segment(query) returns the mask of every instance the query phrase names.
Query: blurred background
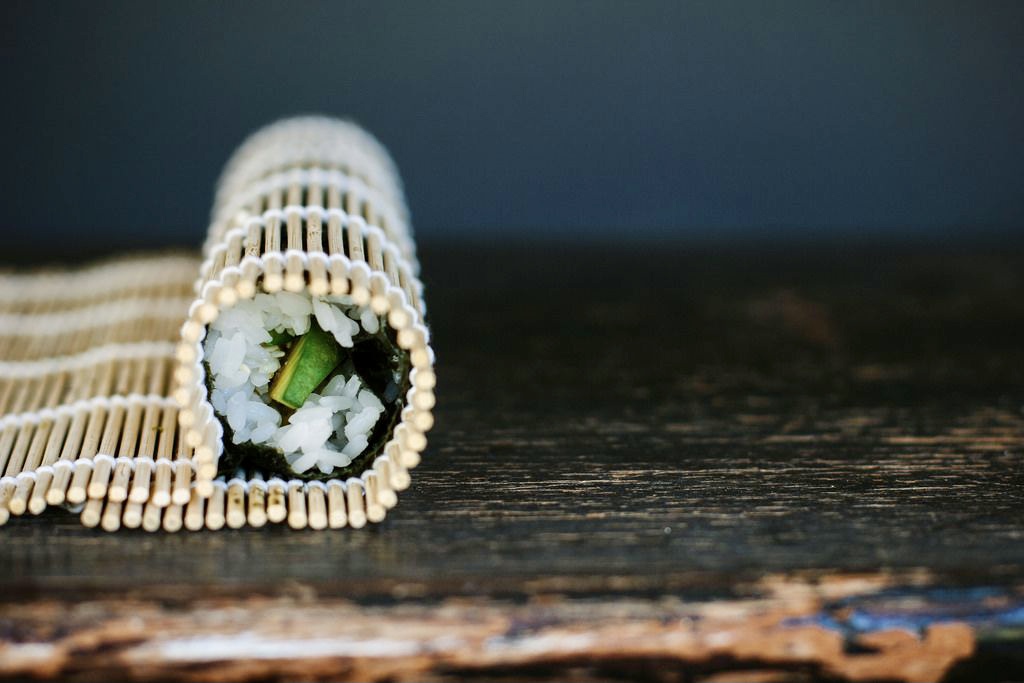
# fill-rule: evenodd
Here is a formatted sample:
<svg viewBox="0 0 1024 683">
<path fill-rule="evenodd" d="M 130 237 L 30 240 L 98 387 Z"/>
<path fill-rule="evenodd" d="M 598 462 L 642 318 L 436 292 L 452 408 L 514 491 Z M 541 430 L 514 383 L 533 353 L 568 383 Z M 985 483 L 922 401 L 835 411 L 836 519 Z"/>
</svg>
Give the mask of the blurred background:
<svg viewBox="0 0 1024 683">
<path fill-rule="evenodd" d="M 402 172 L 419 240 L 609 240 L 627 233 L 632 239 L 708 241 L 793 239 L 939 241 L 1017 234 L 1024 222 L 1024 3 L 1015 2 L 569 2 L 203 2 L 168 2 L 4 2 L 0 67 L 6 95 L 2 111 L 5 262 L 29 257 L 44 239 L 69 253 L 86 254 L 169 245 L 198 246 L 205 232 L 214 183 L 228 155 L 252 129 L 284 115 L 315 112 L 352 117 L 388 145 Z"/>
</svg>

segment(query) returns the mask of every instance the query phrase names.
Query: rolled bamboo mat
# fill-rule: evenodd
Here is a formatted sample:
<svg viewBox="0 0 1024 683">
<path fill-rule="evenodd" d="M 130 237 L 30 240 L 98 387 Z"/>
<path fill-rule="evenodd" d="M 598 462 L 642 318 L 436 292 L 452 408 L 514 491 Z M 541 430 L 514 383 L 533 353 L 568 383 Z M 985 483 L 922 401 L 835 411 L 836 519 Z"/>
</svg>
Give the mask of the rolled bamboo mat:
<svg viewBox="0 0 1024 683">
<path fill-rule="evenodd" d="M 301 118 L 276 123 L 251 137 L 230 160 L 219 186 L 202 259 L 185 255 L 159 255 L 117 260 L 74 271 L 0 275 L 0 522 L 57 504 L 78 511 L 84 524 L 112 531 L 124 526 L 167 531 L 230 528 L 285 522 L 295 528 L 359 527 L 382 520 L 410 481 L 409 470 L 418 464 L 433 418 L 435 376 L 416 257 L 401 187 L 389 157 L 374 139 L 354 125 L 326 118 Z M 265 477 L 260 471 L 219 472 L 223 431 L 205 392 L 202 341 L 207 324 L 240 299 L 280 291 L 347 295 L 385 319 L 411 360 L 410 387 L 400 418 L 383 450 L 360 476 L 311 482 Z"/>
</svg>

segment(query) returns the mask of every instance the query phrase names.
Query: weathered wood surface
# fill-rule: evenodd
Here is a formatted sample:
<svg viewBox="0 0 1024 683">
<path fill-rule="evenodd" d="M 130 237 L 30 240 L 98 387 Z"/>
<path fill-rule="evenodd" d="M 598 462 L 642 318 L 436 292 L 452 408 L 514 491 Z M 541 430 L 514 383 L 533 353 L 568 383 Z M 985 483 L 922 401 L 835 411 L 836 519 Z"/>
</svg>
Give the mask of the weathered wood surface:
<svg viewBox="0 0 1024 683">
<path fill-rule="evenodd" d="M 98 679 L 118 673 L 138 678 L 335 678 L 406 680 L 482 678 L 714 680 L 801 678 L 925 680 L 1024 676 L 1024 253 L 1020 249 L 980 250 L 677 249 L 662 246 L 576 249 L 547 245 L 516 249 L 427 245 L 422 251 L 438 358 L 437 426 L 411 488 L 379 528 L 322 532 L 270 528 L 169 535 L 85 530 L 73 516 L 52 512 L 0 528 L 0 671 Z M 204 646 L 187 639 L 193 632 L 212 639 Z"/>
</svg>

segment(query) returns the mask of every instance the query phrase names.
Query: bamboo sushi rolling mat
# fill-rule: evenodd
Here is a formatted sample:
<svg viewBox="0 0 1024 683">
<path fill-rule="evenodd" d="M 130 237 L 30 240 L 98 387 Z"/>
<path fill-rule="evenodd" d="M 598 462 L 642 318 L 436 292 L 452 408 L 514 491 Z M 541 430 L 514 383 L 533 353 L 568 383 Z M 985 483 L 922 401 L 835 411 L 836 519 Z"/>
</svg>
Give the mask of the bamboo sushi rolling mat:
<svg viewBox="0 0 1024 683">
<path fill-rule="evenodd" d="M 231 158 L 220 181 L 202 260 L 180 255 L 117 261 L 76 272 L 6 275 L 0 283 L 0 521 L 60 504 L 78 510 L 83 524 L 112 531 L 122 527 L 175 531 L 287 522 L 292 528 L 355 528 L 381 521 L 410 481 L 409 470 L 419 463 L 433 419 L 435 375 L 417 261 L 400 183 L 390 158 L 377 141 L 353 124 L 321 117 L 301 117 L 277 122 L 253 134 Z M 410 387 L 388 441 L 360 475 L 323 482 L 265 477 L 259 471 L 242 471 L 217 479 L 225 432 L 209 400 L 203 364 L 205 329 L 223 310 L 262 291 L 346 295 L 391 327 L 398 347 L 408 353 Z"/>
</svg>

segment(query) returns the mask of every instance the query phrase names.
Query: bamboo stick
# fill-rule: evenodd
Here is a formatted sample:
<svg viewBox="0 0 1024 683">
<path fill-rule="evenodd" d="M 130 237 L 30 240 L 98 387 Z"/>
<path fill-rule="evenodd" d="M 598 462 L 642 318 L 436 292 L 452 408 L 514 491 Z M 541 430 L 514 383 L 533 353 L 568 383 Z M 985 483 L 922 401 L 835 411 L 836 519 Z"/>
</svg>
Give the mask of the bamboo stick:
<svg viewBox="0 0 1024 683">
<path fill-rule="evenodd" d="M 255 527 L 261 527 L 265 525 L 268 519 L 266 509 L 266 486 L 262 480 L 257 478 L 250 481 L 249 486 L 247 521 L 250 526 Z"/>
<path fill-rule="evenodd" d="M 323 483 L 318 482 L 311 482 L 307 485 L 306 506 L 308 522 L 308 526 L 313 529 L 318 530 L 326 528 L 328 524 L 327 502 L 325 492 L 326 488 Z"/>
<path fill-rule="evenodd" d="M 236 529 L 244 526 L 246 519 L 246 507 L 245 503 L 246 493 L 246 483 L 242 478 L 237 477 L 228 483 L 226 493 L 226 504 L 225 521 L 228 527 Z"/>
<path fill-rule="evenodd" d="M 205 519 L 206 527 L 211 530 L 217 530 L 223 527 L 225 523 L 224 506 L 225 508 L 225 488 L 223 480 L 218 480 L 214 482 L 213 492 L 206 503 L 206 514 Z"/>
<path fill-rule="evenodd" d="M 205 516 L 204 509 L 205 499 L 199 496 L 195 489 L 192 489 L 189 502 L 184 514 L 184 525 L 188 530 L 195 531 L 202 529 L 205 523 Z"/>
<path fill-rule="evenodd" d="M 271 479 L 267 484 L 267 498 L 266 511 L 268 522 L 277 523 L 284 521 L 287 515 L 287 508 L 285 500 L 286 490 L 286 486 L 284 482 L 279 479 Z"/>
<path fill-rule="evenodd" d="M 330 528 L 334 529 L 341 528 L 347 525 L 348 518 L 346 506 L 346 492 L 343 483 L 336 480 L 328 481 L 327 488 L 328 516 L 328 523 Z"/>
<path fill-rule="evenodd" d="M 297 481 L 293 481 L 288 483 L 288 505 L 287 520 L 289 525 L 294 529 L 302 529 L 307 526 L 308 518 L 306 510 L 306 497 L 302 482 Z"/>
<path fill-rule="evenodd" d="M 120 528 L 123 509 L 123 502 L 110 500 L 108 499 L 104 508 L 100 522 L 101 528 L 108 532 L 113 532 Z"/>
</svg>

